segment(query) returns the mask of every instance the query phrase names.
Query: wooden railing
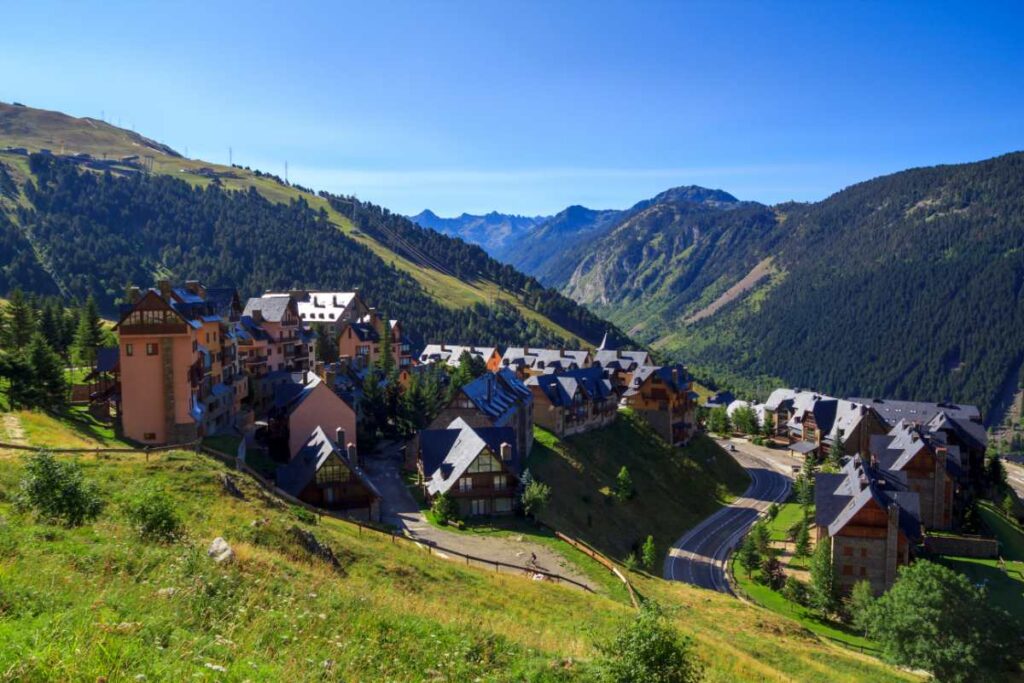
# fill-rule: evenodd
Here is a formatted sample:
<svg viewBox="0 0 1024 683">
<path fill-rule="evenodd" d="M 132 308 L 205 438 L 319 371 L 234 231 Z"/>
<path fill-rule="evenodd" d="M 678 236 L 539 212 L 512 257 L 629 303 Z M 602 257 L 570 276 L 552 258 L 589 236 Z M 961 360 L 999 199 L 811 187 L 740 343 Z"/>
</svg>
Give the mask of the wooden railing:
<svg viewBox="0 0 1024 683">
<path fill-rule="evenodd" d="M 555 530 L 554 533 L 556 537 L 592 558 L 611 572 L 625 585 L 629 594 L 631 602 L 637 610 L 640 606 L 638 595 L 632 585 L 613 562 L 601 553 L 589 545 L 582 541 L 575 539 Z"/>
</svg>

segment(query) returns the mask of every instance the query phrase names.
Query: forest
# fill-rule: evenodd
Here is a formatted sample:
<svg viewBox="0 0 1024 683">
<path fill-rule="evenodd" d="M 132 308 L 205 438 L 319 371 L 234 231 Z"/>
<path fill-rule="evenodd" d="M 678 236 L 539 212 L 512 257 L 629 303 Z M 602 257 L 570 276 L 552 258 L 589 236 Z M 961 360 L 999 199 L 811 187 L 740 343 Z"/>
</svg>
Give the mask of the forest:
<svg viewBox="0 0 1024 683">
<path fill-rule="evenodd" d="M 70 161 L 38 153 L 29 159 L 33 179 L 26 183 L 25 194 L 31 205 L 16 208 L 17 225 L 0 213 L 0 291 L 7 293 L 17 286 L 38 294 L 66 293 L 79 302 L 93 295 L 104 313 L 112 316 L 128 284 L 150 286 L 157 277 L 199 279 L 211 285 L 234 285 L 243 296 L 301 287 L 346 290 L 358 287 L 366 300 L 394 318 L 401 319 L 415 344 L 442 339 L 452 343 L 562 345 L 563 341 L 504 301 L 458 309 L 448 308 L 426 294 L 417 282 L 338 230 L 323 211 L 314 211 L 303 199 L 286 204 L 270 202 L 253 189 L 247 192 L 226 191 L 214 184 L 204 189 L 168 176 L 139 174 L 126 177 L 109 174 L 83 173 Z M 421 231 L 406 220 L 401 227 L 421 249 L 435 255 L 445 268 L 467 276 L 474 272 L 521 292 L 524 299 L 574 333 L 596 342 L 608 325 L 587 310 L 489 258 L 480 250 L 432 231 Z M 367 215 L 394 216 L 375 206 L 357 212 L 357 224 L 372 233 L 373 220 Z"/>
</svg>

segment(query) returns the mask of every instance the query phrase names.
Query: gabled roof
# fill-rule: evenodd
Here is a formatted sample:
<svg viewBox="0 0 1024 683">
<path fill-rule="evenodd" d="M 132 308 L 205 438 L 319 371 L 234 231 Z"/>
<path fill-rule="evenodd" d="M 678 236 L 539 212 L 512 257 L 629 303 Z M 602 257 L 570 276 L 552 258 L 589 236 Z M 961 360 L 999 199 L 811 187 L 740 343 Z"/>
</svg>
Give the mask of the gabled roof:
<svg viewBox="0 0 1024 683">
<path fill-rule="evenodd" d="M 308 373 L 309 380 L 305 385 L 298 381 L 285 382 L 274 387 L 274 393 L 273 408 L 291 414 L 304 402 L 322 382 L 314 373 Z"/>
<path fill-rule="evenodd" d="M 901 531 L 914 543 L 921 538 L 921 527 L 918 494 L 907 490 L 906 475 L 900 472 L 884 471 L 865 462 L 856 456 L 849 460 L 839 474 L 820 473 L 815 475 L 815 518 L 817 526 L 827 529 L 830 536 L 836 536 L 869 503 L 873 502 L 886 511 L 893 505 L 898 506 L 898 523 Z"/>
<path fill-rule="evenodd" d="M 643 366 L 635 369 L 630 385 L 625 392 L 626 397 L 638 394 L 644 384 L 651 376 L 655 376 L 671 390 L 678 392 L 689 391 L 691 378 L 685 366 L 677 364 L 665 366 Z"/>
<path fill-rule="evenodd" d="M 962 471 L 959 448 L 947 446 L 942 440 L 935 439 L 916 424 L 900 420 L 887 435 L 872 435 L 870 442 L 871 454 L 877 459 L 879 467 L 884 470 L 901 471 L 909 465 L 920 452 L 927 451 L 935 455 L 939 455 L 939 449 L 945 449 L 945 469 L 952 476 L 959 476 Z"/>
<path fill-rule="evenodd" d="M 264 320 L 271 322 L 281 322 L 292 302 L 290 295 L 286 294 L 268 294 L 258 297 L 252 297 L 247 301 L 242 315 L 253 317 L 255 311 L 259 310 Z"/>
<path fill-rule="evenodd" d="M 512 372 L 506 369 L 502 369 L 495 373 L 486 372 L 476 379 L 462 387 L 461 391 L 473 403 L 475 407 L 494 421 L 498 423 L 519 404 L 532 402 L 532 393 Z"/>
<path fill-rule="evenodd" d="M 542 370 L 549 369 L 557 371 L 586 367 L 589 363 L 591 356 L 588 350 L 541 349 L 518 347 L 508 347 L 503 355 L 502 360 L 502 367 L 526 367 L 536 370 Z"/>
<path fill-rule="evenodd" d="M 489 449 L 500 463 L 501 444 L 508 443 L 512 450 L 511 460 L 502 463 L 505 468 L 517 477 L 520 472 L 520 463 L 514 430 L 510 427 L 471 427 L 461 418 L 457 418 L 445 429 L 420 431 L 420 455 L 428 490 L 431 495 L 448 492 L 483 450 Z"/>
<path fill-rule="evenodd" d="M 871 406 L 889 425 L 894 425 L 901 420 L 906 420 L 925 424 L 929 422 L 941 412 L 952 418 L 981 423 L 981 413 L 977 406 L 966 404 L 955 404 L 948 402 L 933 403 L 917 401 L 907 401 L 886 399 L 852 398 L 849 400 Z"/>
<path fill-rule="evenodd" d="M 633 351 L 600 349 L 595 352 L 593 359 L 594 364 L 598 364 L 602 367 L 608 369 L 621 369 L 628 372 L 644 366 L 651 366 L 651 361 L 650 354 L 646 351 Z"/>
<path fill-rule="evenodd" d="M 310 291 L 303 297 L 297 299 L 297 308 L 299 316 L 304 320 L 332 322 L 341 318 L 348 312 L 349 308 L 358 296 L 357 292 Z"/>
<path fill-rule="evenodd" d="M 845 439 L 854 430 L 870 410 L 864 405 L 856 402 L 837 398 L 810 391 L 783 389 L 773 391 L 765 405 L 765 409 L 773 412 L 781 408 L 792 408 L 793 412 L 787 424 L 791 431 L 798 432 L 802 429 L 802 424 L 805 413 L 810 412 L 824 441 L 833 443 L 841 430 Z"/>
<path fill-rule="evenodd" d="M 603 401 L 609 398 L 613 393 L 611 383 L 604 376 L 602 368 L 596 367 L 571 370 L 560 374 L 554 374 L 531 377 L 526 383 L 527 386 L 538 386 L 553 406 L 568 407 L 572 405 L 577 392 L 581 392 L 583 400 L 588 402 Z"/>
<path fill-rule="evenodd" d="M 442 344 L 427 344 L 419 356 L 420 361 L 424 363 L 444 363 L 452 367 L 458 367 L 463 352 L 467 352 L 482 359 L 487 362 L 497 353 L 497 349 L 493 347 L 466 346 Z"/>
<path fill-rule="evenodd" d="M 344 447 L 337 444 L 329 438 L 321 427 L 316 426 L 303 446 L 287 464 L 278 467 L 275 475 L 277 486 L 295 497 L 313 480 L 317 472 L 333 454 L 337 456 L 360 483 L 370 491 L 373 496 L 380 498 L 380 492 L 362 469 L 349 459 Z"/>
</svg>

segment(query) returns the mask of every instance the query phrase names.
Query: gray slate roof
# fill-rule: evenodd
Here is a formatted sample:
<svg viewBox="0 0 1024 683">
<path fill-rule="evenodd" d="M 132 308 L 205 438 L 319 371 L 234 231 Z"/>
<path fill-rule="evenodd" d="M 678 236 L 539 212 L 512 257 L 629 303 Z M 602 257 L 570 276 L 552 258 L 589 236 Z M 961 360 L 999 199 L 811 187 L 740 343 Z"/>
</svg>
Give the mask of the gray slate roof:
<svg viewBox="0 0 1024 683">
<path fill-rule="evenodd" d="M 502 442 L 512 447 L 512 459 L 503 465 L 517 477 L 519 473 L 519 457 L 513 429 L 509 427 L 497 427 L 477 428 L 471 427 L 461 418 L 455 418 L 445 430 L 423 430 L 420 434 L 420 454 L 429 493 L 433 495 L 448 492 L 484 449 L 490 449 L 499 461 Z"/>
<path fill-rule="evenodd" d="M 295 497 L 312 481 L 318 471 L 332 454 L 336 454 L 359 482 L 370 491 L 373 496 L 380 498 L 380 492 L 362 469 L 349 459 L 345 449 L 329 438 L 321 427 L 317 426 L 312 432 L 304 445 L 288 463 L 277 468 L 275 477 L 277 486 Z"/>
<path fill-rule="evenodd" d="M 271 322 L 281 322 L 288 308 L 292 298 L 287 294 L 268 294 L 258 297 L 253 297 L 248 300 L 243 311 L 243 315 L 248 316 L 253 316 L 255 310 L 260 310 L 264 320 Z"/>
</svg>

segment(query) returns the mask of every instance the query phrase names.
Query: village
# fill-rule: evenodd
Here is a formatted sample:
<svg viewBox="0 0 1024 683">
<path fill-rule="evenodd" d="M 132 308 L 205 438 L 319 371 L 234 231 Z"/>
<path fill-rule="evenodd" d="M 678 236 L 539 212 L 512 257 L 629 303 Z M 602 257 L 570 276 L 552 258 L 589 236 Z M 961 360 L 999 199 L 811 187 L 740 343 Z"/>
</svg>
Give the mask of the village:
<svg viewBox="0 0 1024 683">
<path fill-rule="evenodd" d="M 976 500 L 990 488 L 987 435 L 974 406 L 861 398 L 839 399 L 808 390 L 776 389 L 764 403 L 747 403 L 723 391 L 700 400 L 686 366 L 654 364 L 648 351 L 609 348 L 606 341 L 593 350 L 463 346 L 436 341 L 414 352 L 400 320 L 389 320 L 353 292 L 306 291 L 269 292 L 242 302 L 236 290 L 162 281 L 149 290 L 131 289 L 116 326 L 119 348 L 101 350 L 91 375 L 90 410 L 113 418 L 126 439 L 148 446 L 202 442 L 218 445 L 273 480 L 280 491 L 310 506 L 380 524 L 389 505 L 380 482 L 368 473 L 367 456 L 383 448 L 397 457 L 401 472 L 421 501 L 447 520 L 522 514 L 529 476 L 526 466 L 538 428 L 561 439 L 609 427 L 624 409 L 647 424 L 668 446 L 682 447 L 700 430 L 743 439 L 746 448 L 772 447 L 775 466 L 788 472 L 804 502 L 805 524 L 816 544 L 827 543 L 840 594 L 849 594 L 857 582 L 866 581 L 876 596 L 893 586 L 899 566 L 908 565 L 919 551 L 989 558 L 998 557 L 998 543 L 975 535 Z"/>
</svg>

